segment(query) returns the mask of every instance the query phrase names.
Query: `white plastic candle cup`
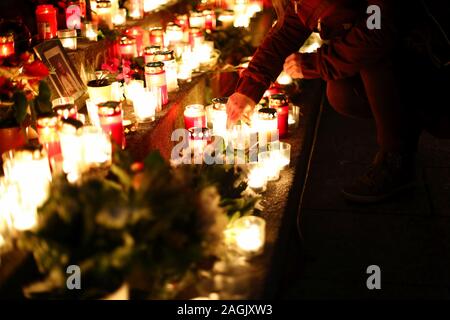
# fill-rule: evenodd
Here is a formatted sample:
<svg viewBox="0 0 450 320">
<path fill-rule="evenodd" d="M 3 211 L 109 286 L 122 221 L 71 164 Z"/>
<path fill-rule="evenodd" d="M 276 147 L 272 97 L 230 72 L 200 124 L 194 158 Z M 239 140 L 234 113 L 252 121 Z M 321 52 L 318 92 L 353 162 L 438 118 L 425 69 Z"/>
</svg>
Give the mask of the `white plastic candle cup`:
<svg viewBox="0 0 450 320">
<path fill-rule="evenodd" d="M 254 216 L 246 216 L 238 219 L 233 223 L 232 228 L 234 239 L 235 248 L 242 254 L 247 257 L 249 257 L 263 253 L 265 242 L 266 223 L 263 218 Z"/>
<path fill-rule="evenodd" d="M 265 191 L 266 189 L 267 182 L 267 178 L 263 167 L 257 163 L 258 164 L 251 165 L 250 172 L 249 170 L 247 184 L 250 189 L 257 193 L 261 193 Z"/>
<path fill-rule="evenodd" d="M 139 93 L 133 100 L 133 104 L 135 115 L 138 121 L 138 122 L 142 122 L 153 121 L 155 117 L 156 108 L 157 104 L 157 98 L 153 92 L 142 89 Z"/>
<path fill-rule="evenodd" d="M 88 170 L 91 168 L 107 167 L 111 164 L 112 158 L 112 146 L 111 141 L 109 135 L 105 133 L 101 128 L 92 126 L 86 126 L 78 129 L 78 134 L 80 138 L 81 147 L 82 153 L 82 161 L 83 171 Z"/>
<path fill-rule="evenodd" d="M 96 80 L 92 80 L 87 83 L 87 89 L 90 100 L 95 103 L 98 103 L 112 100 L 112 85 L 109 83 L 103 83 L 99 84 Z"/>
<path fill-rule="evenodd" d="M 77 33 L 76 29 L 66 29 L 64 30 L 59 30 L 57 31 L 57 35 L 60 40 L 63 47 L 70 50 L 76 50 L 77 48 Z"/>
</svg>

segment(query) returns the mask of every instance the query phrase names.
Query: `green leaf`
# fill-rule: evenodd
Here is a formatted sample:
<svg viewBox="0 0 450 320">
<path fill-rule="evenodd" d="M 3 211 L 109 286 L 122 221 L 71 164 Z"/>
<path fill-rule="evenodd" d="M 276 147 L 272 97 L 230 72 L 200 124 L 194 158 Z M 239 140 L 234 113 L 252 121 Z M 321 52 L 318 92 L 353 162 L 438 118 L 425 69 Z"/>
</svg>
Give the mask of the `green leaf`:
<svg viewBox="0 0 450 320">
<path fill-rule="evenodd" d="M 15 105 L 14 115 L 17 122 L 17 123 L 22 124 L 25 119 L 27 112 L 28 105 L 26 97 L 23 92 L 15 92 L 13 96 L 13 98 Z"/>
<path fill-rule="evenodd" d="M 49 88 L 48 84 L 44 81 L 40 81 L 39 86 L 39 93 L 37 97 L 35 99 L 35 107 L 36 115 L 39 116 L 44 114 L 48 114 L 52 113 L 51 94 L 50 88 Z"/>
</svg>

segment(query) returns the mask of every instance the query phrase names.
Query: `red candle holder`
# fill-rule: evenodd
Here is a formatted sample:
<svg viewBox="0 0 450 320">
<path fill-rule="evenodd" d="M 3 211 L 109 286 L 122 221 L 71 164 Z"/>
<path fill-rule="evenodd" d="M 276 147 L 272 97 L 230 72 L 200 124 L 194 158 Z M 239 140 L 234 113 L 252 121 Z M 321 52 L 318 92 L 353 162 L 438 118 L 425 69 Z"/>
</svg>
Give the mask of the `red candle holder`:
<svg viewBox="0 0 450 320">
<path fill-rule="evenodd" d="M 200 104 L 192 104 L 194 105 L 189 105 L 185 107 L 184 116 L 185 129 L 189 130 L 190 129 L 195 127 L 198 128 L 206 127 L 206 114 L 204 106 Z"/>
<path fill-rule="evenodd" d="M 98 112 L 100 124 L 104 132 L 110 135 L 112 141 L 118 146 L 124 149 L 126 144 L 123 125 L 122 107 L 120 102 L 112 101 L 102 103 L 98 104 Z"/>
<path fill-rule="evenodd" d="M 206 30 L 212 31 L 216 29 L 216 16 L 214 11 L 212 10 L 204 10 L 203 13 L 205 22 L 205 26 L 204 26 Z"/>
<path fill-rule="evenodd" d="M 51 5 L 38 5 L 36 9 L 36 17 L 38 33 L 39 40 L 47 40 L 56 37 L 57 29 L 57 13 L 55 8 Z"/>
<path fill-rule="evenodd" d="M 164 32 L 162 28 L 160 27 L 155 27 L 157 28 L 152 28 L 149 33 L 150 43 L 152 45 L 157 45 L 164 46 Z"/>
<path fill-rule="evenodd" d="M 135 57 L 137 56 L 138 52 L 137 50 L 136 39 L 128 37 L 122 37 L 120 41 L 120 54 L 122 58 L 122 59 L 126 59 L 131 60 Z"/>
<path fill-rule="evenodd" d="M 187 14 L 183 14 L 181 15 L 177 15 L 175 19 L 175 23 L 181 27 L 183 31 L 189 29 L 189 18 Z"/>
<path fill-rule="evenodd" d="M 144 49 L 144 58 L 145 64 L 156 61 L 155 60 L 155 57 L 156 53 L 160 51 L 162 47 L 159 45 L 152 45 L 154 46 L 149 46 Z"/>
<path fill-rule="evenodd" d="M 137 26 L 127 29 L 125 32 L 126 35 L 135 39 L 136 41 L 137 56 L 142 56 L 143 54 L 143 43 L 144 31 L 141 27 Z"/>
<path fill-rule="evenodd" d="M 59 121 L 58 117 L 45 117 L 37 120 L 37 130 L 39 137 L 39 141 L 44 147 L 48 155 L 50 162 L 52 158 L 56 158 L 58 156 L 62 154 L 60 143 L 59 132 L 58 134 L 59 128 Z"/>
<path fill-rule="evenodd" d="M 11 33 L 4 36 L 0 36 L 0 58 L 6 58 L 12 55 L 14 55 L 15 51 L 14 44 L 14 35 Z"/>
<path fill-rule="evenodd" d="M 288 100 L 286 95 L 282 94 L 275 94 L 270 96 L 269 103 L 270 108 L 273 108 L 277 110 L 278 128 L 280 138 L 283 138 L 287 136 L 288 132 L 289 105 Z"/>
</svg>

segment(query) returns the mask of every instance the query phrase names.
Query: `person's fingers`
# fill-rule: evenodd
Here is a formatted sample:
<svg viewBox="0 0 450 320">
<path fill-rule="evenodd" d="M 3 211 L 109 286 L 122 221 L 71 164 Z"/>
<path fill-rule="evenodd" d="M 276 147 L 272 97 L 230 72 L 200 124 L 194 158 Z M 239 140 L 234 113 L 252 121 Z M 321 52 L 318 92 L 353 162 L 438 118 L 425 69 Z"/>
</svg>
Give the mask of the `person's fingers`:
<svg viewBox="0 0 450 320">
<path fill-rule="evenodd" d="M 286 70 L 295 65 L 300 65 L 300 59 L 294 58 L 296 59 L 292 59 L 288 61 L 289 60 L 286 60 L 283 66 L 284 70 Z"/>
<path fill-rule="evenodd" d="M 291 62 L 289 61 L 299 60 L 299 55 L 298 53 L 294 53 L 290 55 L 286 58 L 285 62 Z"/>
</svg>

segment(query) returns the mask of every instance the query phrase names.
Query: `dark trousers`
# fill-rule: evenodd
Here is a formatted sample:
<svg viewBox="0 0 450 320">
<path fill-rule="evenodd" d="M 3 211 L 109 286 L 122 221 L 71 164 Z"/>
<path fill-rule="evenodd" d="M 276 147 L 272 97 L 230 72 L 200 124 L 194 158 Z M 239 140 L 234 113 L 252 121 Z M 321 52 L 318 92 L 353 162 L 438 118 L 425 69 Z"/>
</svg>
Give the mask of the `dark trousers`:
<svg viewBox="0 0 450 320">
<path fill-rule="evenodd" d="M 377 141 L 381 150 L 385 151 L 416 152 L 419 136 L 423 129 L 437 130 L 441 136 L 445 136 L 450 131 L 450 127 L 447 123 L 449 110 L 448 102 L 443 80 L 435 75 L 427 65 L 424 69 L 414 61 L 404 61 L 394 64 L 387 61 L 362 69 L 358 75 L 347 79 L 327 81 L 327 95 L 330 105 L 338 112 L 347 116 L 362 118 L 374 118 L 377 131 Z M 437 127 L 439 121 L 442 128 Z"/>
</svg>

